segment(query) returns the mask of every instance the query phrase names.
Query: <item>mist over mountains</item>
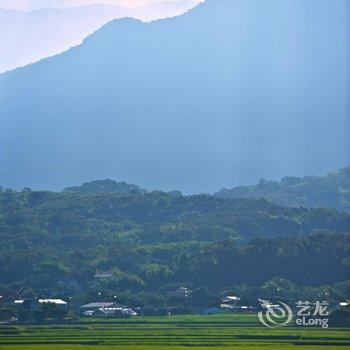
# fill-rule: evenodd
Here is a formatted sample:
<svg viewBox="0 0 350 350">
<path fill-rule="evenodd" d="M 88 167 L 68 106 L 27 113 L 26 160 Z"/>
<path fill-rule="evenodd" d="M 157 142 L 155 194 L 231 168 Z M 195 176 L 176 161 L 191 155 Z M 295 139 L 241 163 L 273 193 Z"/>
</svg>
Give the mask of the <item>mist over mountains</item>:
<svg viewBox="0 0 350 350">
<path fill-rule="evenodd" d="M 13 10 L 28 11 L 34 11 L 43 9 L 52 8 L 60 9 L 90 5 L 102 4 L 105 5 L 115 5 L 123 7 L 134 7 L 142 5 L 154 4 L 159 2 L 159 0 L 0 0 L 0 8 Z M 161 0 L 162 3 L 167 3 L 169 4 L 178 2 L 178 0 Z M 203 0 L 195 0 L 198 2 Z"/>
<path fill-rule="evenodd" d="M 73 6 L 75 2 L 69 2 L 73 7 L 63 8 L 42 8 L 29 12 L 6 9 L 2 9 L 0 0 L 0 25 L 2 29 L 0 33 L 0 73 L 36 62 L 43 58 L 53 56 L 81 43 L 84 39 L 105 24 L 116 18 L 131 17 L 145 21 L 149 21 L 179 15 L 194 7 L 199 2 L 190 0 L 167 2 L 163 1 L 146 4 L 129 8 L 111 4 L 95 3 L 83 6 Z M 53 6 L 64 5 L 63 1 L 49 2 L 42 2 Z M 35 5 L 40 7 L 40 2 Z"/>
<path fill-rule="evenodd" d="M 321 174 L 348 164 L 349 106 L 348 100 L 349 84 L 348 2 L 344 0 L 333 1 L 269 0 L 262 3 L 251 0 L 209 0 L 182 16 L 147 24 L 129 19 L 113 21 L 92 35 L 80 46 L 60 55 L 0 76 L 0 183 L 6 187 L 60 188 L 94 178 L 121 178 L 146 188 L 177 189 L 187 192 L 215 191 L 219 188 L 255 182 L 262 177 L 275 179 L 287 175 Z"/>
</svg>

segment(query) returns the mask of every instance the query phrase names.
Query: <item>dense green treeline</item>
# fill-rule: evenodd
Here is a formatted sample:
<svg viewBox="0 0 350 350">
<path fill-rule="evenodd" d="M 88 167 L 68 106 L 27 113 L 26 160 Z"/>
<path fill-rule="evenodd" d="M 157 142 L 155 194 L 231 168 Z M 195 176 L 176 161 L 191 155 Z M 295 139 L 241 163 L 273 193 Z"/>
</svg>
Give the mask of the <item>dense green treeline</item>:
<svg viewBox="0 0 350 350">
<path fill-rule="evenodd" d="M 197 284 L 204 284 L 209 287 L 224 287 L 235 284 L 259 285 L 277 276 L 282 277 L 301 285 L 318 285 L 335 283 L 349 278 L 350 269 L 346 262 L 350 252 L 350 235 L 342 234 L 320 234 L 301 237 L 281 238 L 268 239 L 264 238 L 254 240 L 247 245 L 238 249 L 233 242 L 223 242 L 214 244 L 194 256 L 182 256 L 180 274 L 183 280 L 190 280 Z"/>
<path fill-rule="evenodd" d="M 330 209 L 287 208 L 261 199 L 224 199 L 211 196 L 182 196 L 172 193 L 131 191 L 125 194 L 114 193 L 38 192 L 27 189 L 20 192 L 1 190 L 0 195 L 0 283 L 14 288 L 24 285 L 38 293 L 54 291 L 58 294 L 77 295 L 93 293 L 101 288 L 111 293 L 155 293 L 164 292 L 167 286 L 186 285 L 192 288 L 204 287 L 217 291 L 237 285 L 259 286 L 276 277 L 286 279 L 299 285 L 327 285 L 345 281 L 350 274 L 348 263 L 350 254 L 350 215 Z M 93 276 L 99 271 L 110 271 L 114 276 L 105 281 L 96 281 Z"/>
</svg>

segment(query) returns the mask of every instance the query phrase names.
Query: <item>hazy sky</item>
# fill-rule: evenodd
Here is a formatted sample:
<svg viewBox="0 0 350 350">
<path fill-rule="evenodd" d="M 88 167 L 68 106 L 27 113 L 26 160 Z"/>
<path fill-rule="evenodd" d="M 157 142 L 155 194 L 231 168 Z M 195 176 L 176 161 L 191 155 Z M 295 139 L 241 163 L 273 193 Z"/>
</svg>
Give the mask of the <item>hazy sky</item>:
<svg viewBox="0 0 350 350">
<path fill-rule="evenodd" d="M 9 9 L 15 9 L 19 10 L 28 11 L 36 10 L 49 7 L 64 8 L 74 6 L 79 6 L 91 4 L 111 4 L 125 6 L 129 7 L 134 6 L 151 3 L 162 2 L 173 2 L 177 0 L 0 0 L 0 8 Z M 203 0 L 193 0 L 197 2 L 201 2 Z"/>
</svg>

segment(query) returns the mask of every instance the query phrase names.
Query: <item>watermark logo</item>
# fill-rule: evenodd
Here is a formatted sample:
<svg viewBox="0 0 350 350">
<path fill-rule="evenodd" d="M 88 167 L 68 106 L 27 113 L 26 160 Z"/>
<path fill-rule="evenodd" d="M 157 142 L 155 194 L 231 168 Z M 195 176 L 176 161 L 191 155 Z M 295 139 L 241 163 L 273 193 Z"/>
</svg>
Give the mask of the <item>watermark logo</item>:
<svg viewBox="0 0 350 350">
<path fill-rule="evenodd" d="M 298 310 L 296 314 L 296 318 L 295 322 L 297 326 L 310 326 L 317 327 L 328 328 L 329 304 L 327 301 L 316 301 L 316 303 L 312 303 L 308 301 L 299 301 L 296 303 L 296 307 Z"/>
<path fill-rule="evenodd" d="M 258 318 L 263 325 L 269 328 L 276 328 L 290 325 L 294 323 L 297 326 L 307 326 L 328 328 L 328 322 L 329 310 L 328 312 L 329 303 L 325 301 L 318 301 L 314 303 L 307 301 L 299 301 L 294 305 L 295 313 L 290 306 L 282 302 L 274 304 L 266 300 L 259 299 L 263 311 L 258 313 Z"/>
<path fill-rule="evenodd" d="M 260 322 L 265 326 L 269 328 L 273 328 L 282 327 L 286 326 L 290 324 L 293 318 L 293 312 L 291 308 L 286 304 L 281 302 L 280 304 L 274 305 L 267 301 L 259 299 L 260 302 L 264 311 L 259 312 L 258 315 Z"/>
</svg>

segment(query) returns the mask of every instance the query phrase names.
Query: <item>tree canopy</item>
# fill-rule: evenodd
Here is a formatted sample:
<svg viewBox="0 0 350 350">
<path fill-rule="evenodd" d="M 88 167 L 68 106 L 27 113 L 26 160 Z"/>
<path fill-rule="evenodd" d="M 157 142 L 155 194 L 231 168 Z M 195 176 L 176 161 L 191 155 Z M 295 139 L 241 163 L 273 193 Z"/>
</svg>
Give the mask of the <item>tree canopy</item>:
<svg viewBox="0 0 350 350">
<path fill-rule="evenodd" d="M 18 192 L 4 189 L 0 193 L 0 238 L 3 243 L 0 247 L 0 283 L 14 288 L 24 285 L 39 294 L 80 295 L 100 290 L 110 293 L 160 293 L 168 285 L 186 285 L 196 288 L 204 287 L 218 291 L 236 285 L 258 286 L 276 277 L 287 279 L 299 285 L 321 285 L 342 282 L 349 276 L 349 239 L 350 215 L 331 209 L 288 208 L 260 199 L 228 199 L 202 195 L 198 196 L 184 196 L 158 192 L 142 193 L 135 191 L 125 193 L 64 191 L 60 193 L 25 190 Z M 94 278 L 97 273 L 109 271 L 113 277 L 105 279 Z"/>
</svg>

